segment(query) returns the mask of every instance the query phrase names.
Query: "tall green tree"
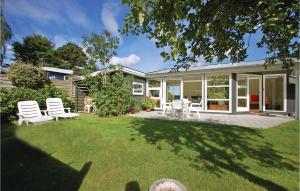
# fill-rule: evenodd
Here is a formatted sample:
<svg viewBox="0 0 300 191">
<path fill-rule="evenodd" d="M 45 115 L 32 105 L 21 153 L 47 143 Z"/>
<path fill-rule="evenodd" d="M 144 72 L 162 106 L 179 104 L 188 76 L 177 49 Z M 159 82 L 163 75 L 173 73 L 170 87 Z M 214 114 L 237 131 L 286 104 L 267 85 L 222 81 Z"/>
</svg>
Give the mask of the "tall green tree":
<svg viewBox="0 0 300 191">
<path fill-rule="evenodd" d="M 46 37 L 41 35 L 33 34 L 35 35 L 31 35 L 25 36 L 22 42 L 14 42 L 13 45 L 13 49 L 15 56 L 16 60 L 21 60 L 26 63 L 30 63 L 36 66 L 54 66 L 54 67 L 63 65 L 63 61 L 59 58 L 56 56 L 53 43 Z"/>
<path fill-rule="evenodd" d="M 118 37 L 114 37 L 107 31 L 105 31 L 100 35 L 93 33 L 89 36 L 87 36 L 83 37 L 83 45 L 86 49 L 86 51 L 89 56 L 89 63 L 95 63 L 93 64 L 99 63 L 101 67 L 102 73 L 101 71 L 102 78 L 104 85 L 106 82 L 106 77 L 108 68 L 109 70 L 110 62 L 111 58 L 115 55 L 116 55 L 116 50 L 118 47 L 119 43 L 119 39 Z"/>
<path fill-rule="evenodd" d="M 10 40 L 12 36 L 12 32 L 11 28 L 7 22 L 4 16 L 3 11 L 4 4 L 4 0 L 0 0 L 1 7 L 0 12 L 1 10 L 0 17 L 0 21 L 1 29 L 0 27 L 1 32 L 0 42 L 0 61 L 1 67 L 3 66 L 3 62 L 5 57 L 6 49 L 6 42 Z"/>
<path fill-rule="evenodd" d="M 82 48 L 77 45 L 77 44 L 70 42 L 56 49 L 56 55 L 61 59 L 64 61 L 63 68 L 66 68 L 71 69 L 75 66 L 84 66 L 86 62 L 87 58 L 86 54 L 83 52 Z"/>
<path fill-rule="evenodd" d="M 247 50 L 251 36 L 258 32 L 262 32 L 262 36 L 257 45 L 259 48 L 266 47 L 268 56 L 266 60 L 266 64 L 271 64 L 278 60 L 282 62 L 284 67 L 287 68 L 294 63 L 290 56 L 296 49 L 297 39 L 299 35 L 299 0 L 263 0 L 245 1 L 223 0 L 187 0 L 183 1 L 175 0 L 166 0 L 162 1 L 150 0 L 145 1 L 141 0 L 123 0 L 123 3 L 129 5 L 131 10 L 125 19 L 125 26 L 123 30 L 124 34 L 145 34 L 151 39 L 156 40 L 156 47 L 168 47 L 161 54 L 165 60 L 172 60 L 176 61 L 175 68 L 187 68 L 201 56 L 208 62 L 212 62 L 215 58 L 219 61 L 229 59 L 233 62 L 238 62 L 244 60 L 247 56 Z"/>
</svg>

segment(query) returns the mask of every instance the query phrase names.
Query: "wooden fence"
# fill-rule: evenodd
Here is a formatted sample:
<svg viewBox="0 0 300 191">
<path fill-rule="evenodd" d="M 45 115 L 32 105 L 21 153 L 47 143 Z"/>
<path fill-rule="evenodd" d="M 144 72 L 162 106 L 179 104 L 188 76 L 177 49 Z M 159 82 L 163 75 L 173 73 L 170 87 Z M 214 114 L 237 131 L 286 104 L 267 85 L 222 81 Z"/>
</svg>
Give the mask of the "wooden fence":
<svg viewBox="0 0 300 191">
<path fill-rule="evenodd" d="M 6 74 L 0 74 L 0 88 L 12 88 L 13 87 L 12 82 L 8 80 L 8 78 Z"/>
<path fill-rule="evenodd" d="M 68 80 L 51 80 L 51 81 L 56 87 L 65 91 L 69 94 L 67 95 L 74 100 L 75 94 L 75 90 L 72 79 Z"/>
<path fill-rule="evenodd" d="M 51 80 L 52 83 L 58 88 L 63 90 L 67 92 L 69 97 L 73 100 L 75 99 L 75 88 L 73 84 L 73 80 L 71 79 L 69 80 Z M 0 74 L 0 88 L 10 88 L 14 87 L 11 82 L 10 80 L 9 82 L 7 75 L 5 74 Z"/>
</svg>

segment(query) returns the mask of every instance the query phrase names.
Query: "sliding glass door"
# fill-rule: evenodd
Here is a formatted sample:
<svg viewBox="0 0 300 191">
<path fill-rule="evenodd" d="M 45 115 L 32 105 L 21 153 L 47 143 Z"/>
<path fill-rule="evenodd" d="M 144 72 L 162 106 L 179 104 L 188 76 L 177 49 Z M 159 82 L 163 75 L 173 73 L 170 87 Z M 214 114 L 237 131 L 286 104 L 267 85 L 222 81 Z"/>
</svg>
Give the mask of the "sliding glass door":
<svg viewBox="0 0 300 191">
<path fill-rule="evenodd" d="M 202 91 L 203 87 L 202 82 L 203 84 L 202 76 L 198 76 L 196 77 L 187 77 L 183 78 L 183 98 L 187 99 L 193 103 L 200 103 L 202 100 L 203 99 L 203 95 Z"/>
<path fill-rule="evenodd" d="M 264 75 L 264 90 L 263 107 L 265 111 L 286 111 L 285 106 L 286 108 L 286 79 L 285 74 L 279 74 L 275 75 Z"/>
</svg>

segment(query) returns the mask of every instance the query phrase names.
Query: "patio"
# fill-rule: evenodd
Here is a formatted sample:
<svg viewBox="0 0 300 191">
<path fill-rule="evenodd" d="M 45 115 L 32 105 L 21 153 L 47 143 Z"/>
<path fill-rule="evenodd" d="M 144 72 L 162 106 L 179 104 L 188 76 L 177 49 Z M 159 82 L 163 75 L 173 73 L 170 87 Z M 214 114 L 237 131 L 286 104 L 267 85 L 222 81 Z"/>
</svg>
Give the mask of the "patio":
<svg viewBox="0 0 300 191">
<path fill-rule="evenodd" d="M 280 124 L 294 120 L 295 119 L 287 116 L 271 114 L 268 116 L 262 116 L 251 114 L 243 113 L 245 114 L 230 114 L 208 113 L 201 113 L 200 115 L 200 119 L 197 118 L 196 114 L 191 115 L 189 118 L 184 117 L 181 115 L 174 118 L 172 117 L 170 113 L 169 113 L 165 116 L 162 115 L 162 111 L 154 111 L 150 112 L 142 111 L 141 112 L 133 114 L 129 114 L 129 116 L 146 118 L 163 119 L 170 120 L 191 121 L 195 121 L 219 124 L 234 125 L 253 128 L 270 128 L 276 126 Z"/>
</svg>

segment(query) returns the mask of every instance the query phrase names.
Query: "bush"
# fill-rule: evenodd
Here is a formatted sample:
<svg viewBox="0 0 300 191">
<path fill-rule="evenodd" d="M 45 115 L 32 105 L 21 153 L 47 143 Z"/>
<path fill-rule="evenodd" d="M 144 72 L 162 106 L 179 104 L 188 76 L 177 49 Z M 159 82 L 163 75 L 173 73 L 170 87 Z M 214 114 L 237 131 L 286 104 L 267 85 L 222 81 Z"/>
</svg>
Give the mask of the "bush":
<svg viewBox="0 0 300 191">
<path fill-rule="evenodd" d="M 122 115 L 128 113 L 133 102 L 132 103 L 133 98 L 131 96 L 132 91 L 131 86 L 132 82 L 132 78 L 124 76 L 122 72 L 117 72 L 108 76 L 107 75 L 107 80 L 105 84 L 100 84 L 99 88 L 99 83 L 91 88 L 91 91 L 90 95 L 94 101 L 96 105 L 97 109 L 97 114 L 100 116 L 115 116 Z M 97 82 L 102 82 L 101 76 L 98 76 Z"/>
<path fill-rule="evenodd" d="M 42 68 L 36 67 L 30 64 L 26 64 L 20 61 L 16 61 L 16 63 L 11 66 L 8 73 L 8 77 L 14 86 L 18 87 L 35 89 L 43 87 L 47 84 L 49 83 L 49 81 L 46 77 L 44 72 Z"/>
<path fill-rule="evenodd" d="M 146 97 L 142 100 L 141 101 L 141 106 L 143 106 L 145 108 L 149 108 L 150 110 L 154 108 L 156 104 L 156 100 L 152 99 L 148 97 Z"/>
<path fill-rule="evenodd" d="M 52 85 L 46 85 L 46 86 L 42 88 L 37 90 L 26 88 L 17 88 L 5 89 L 1 89 L 0 93 L 0 97 L 1 109 L 0 107 L 1 120 L 2 122 L 6 122 L 10 120 L 14 120 L 18 111 L 17 108 L 17 102 L 22 101 L 30 100 L 34 100 L 38 102 L 40 109 L 46 109 L 46 99 L 50 97 L 60 97 L 63 101 L 65 107 L 69 107 L 74 108 L 74 104 L 69 100 L 66 92 L 57 88 Z"/>
</svg>

